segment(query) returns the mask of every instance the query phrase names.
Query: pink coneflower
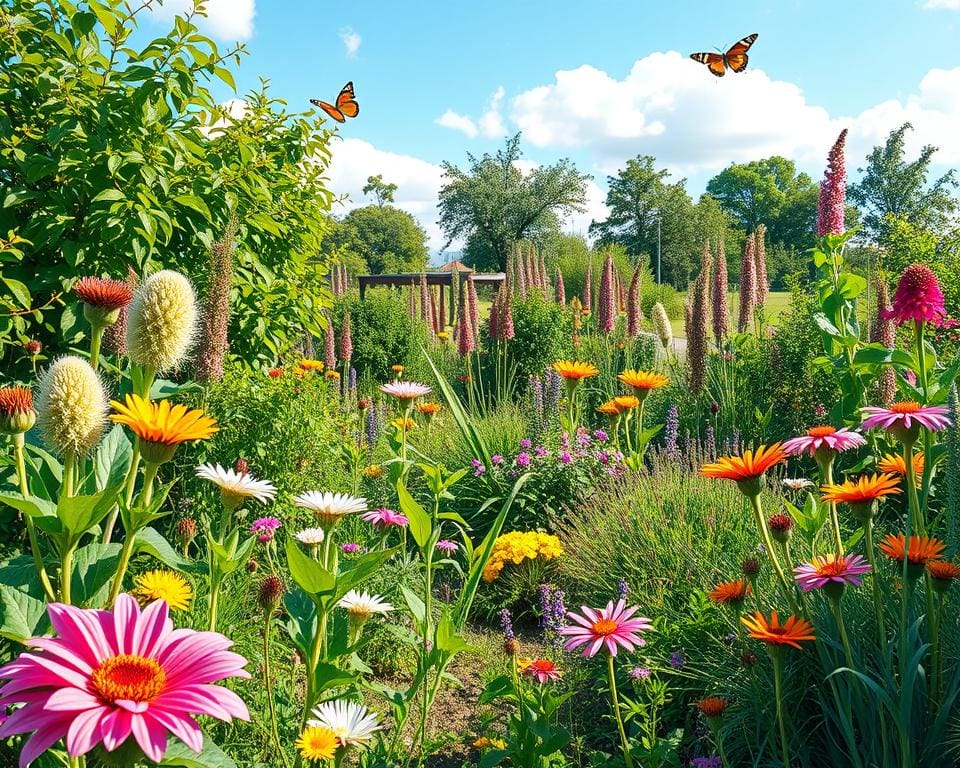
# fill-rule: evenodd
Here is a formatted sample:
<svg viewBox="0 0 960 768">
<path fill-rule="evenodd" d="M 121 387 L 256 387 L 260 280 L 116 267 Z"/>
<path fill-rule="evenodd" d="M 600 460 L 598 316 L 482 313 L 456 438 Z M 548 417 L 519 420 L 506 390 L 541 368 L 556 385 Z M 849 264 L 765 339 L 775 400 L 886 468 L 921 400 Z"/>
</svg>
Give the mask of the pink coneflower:
<svg viewBox="0 0 960 768">
<path fill-rule="evenodd" d="M 864 430 L 878 427 L 895 433 L 905 431 L 909 431 L 918 427 L 923 427 L 932 431 L 940 431 L 950 426 L 952 422 L 948 415 L 949 409 L 945 406 L 922 406 L 918 403 L 913 401 L 896 402 L 888 408 L 873 406 L 864 407 L 860 410 L 865 416 L 861 426 Z"/>
<path fill-rule="evenodd" d="M 806 435 L 799 436 L 786 441 L 781 445 L 785 451 L 792 455 L 799 455 L 805 453 L 812 457 L 821 449 L 838 453 L 862 446 L 866 444 L 866 440 L 860 433 L 852 431 L 845 427 L 838 430 L 831 426 L 817 426 L 808 430 Z"/>
<path fill-rule="evenodd" d="M 380 386 L 380 390 L 386 394 L 393 396 L 400 400 L 412 400 L 426 395 L 432 393 L 432 388 L 423 384 L 407 380 L 397 380 Z"/>
<path fill-rule="evenodd" d="M 0 739 L 33 732 L 20 753 L 19 766 L 24 768 L 62 738 L 71 757 L 85 755 L 102 742 L 108 753 L 119 749 L 132 735 L 147 758 L 159 764 L 166 751 L 168 734 L 173 734 L 198 754 L 203 748 L 203 735 L 192 716 L 200 714 L 230 722 L 231 718 L 249 720 L 248 708 L 233 691 L 211 684 L 229 677 L 249 678 L 244 658 L 227 650 L 233 642 L 218 633 L 173 628 L 166 601 L 156 600 L 142 611 L 133 596 L 118 595 L 113 611 L 78 608 L 53 602 L 47 609 L 56 637 L 35 638 L 28 642 L 40 652 L 26 652 L 0 669 L 0 678 L 6 681 L 0 691 L 0 708 L 23 704 L 0 727 Z"/>
<path fill-rule="evenodd" d="M 353 348 L 351 330 L 351 321 L 350 314 L 346 313 L 343 318 L 342 323 L 340 341 L 340 358 L 348 365 L 352 357 Z"/>
<path fill-rule="evenodd" d="M 552 660 L 539 658 L 528 662 L 521 662 L 521 674 L 526 677 L 532 678 L 541 684 L 558 680 L 563 675 Z"/>
<path fill-rule="evenodd" d="M 600 289 L 597 311 L 597 326 L 600 331 L 606 334 L 612 333 L 615 327 L 616 311 L 613 282 L 614 276 L 614 269 L 612 257 L 612 253 L 608 251 L 601 276 Z"/>
<path fill-rule="evenodd" d="M 873 570 L 861 555 L 854 555 L 838 556 L 832 552 L 823 556 L 815 557 L 811 562 L 802 564 L 794 568 L 796 583 L 805 591 L 822 588 L 831 584 L 844 586 L 846 585 L 861 586 L 860 576 Z"/>
<path fill-rule="evenodd" d="M 459 545 L 455 542 L 448 540 L 438 540 L 435 546 L 438 550 L 447 554 L 452 554 L 458 551 Z"/>
<path fill-rule="evenodd" d="M 567 307 L 566 306 L 565 288 L 562 273 L 558 266 L 556 270 L 555 293 L 555 301 L 563 308 Z"/>
<path fill-rule="evenodd" d="M 641 264 L 637 263 L 629 286 L 627 302 L 627 332 L 630 337 L 635 337 L 639 335 L 643 316 L 641 306 L 641 287 L 642 273 Z"/>
<path fill-rule="evenodd" d="M 712 294 L 712 328 L 717 345 L 719 348 L 729 331 L 728 288 L 729 278 L 723 240 L 718 242 Z"/>
<path fill-rule="evenodd" d="M 255 520 L 251 525 L 249 530 L 252 535 L 256 535 L 261 543 L 266 543 L 272 540 L 276 531 L 280 528 L 282 524 L 280 520 L 274 517 L 263 517 Z"/>
<path fill-rule="evenodd" d="M 826 171 L 820 186 L 817 219 L 817 236 L 822 237 L 831 234 L 842 234 L 845 228 L 845 203 L 846 191 L 844 153 L 844 146 L 848 131 L 844 129 L 829 152 Z"/>
<path fill-rule="evenodd" d="M 361 519 L 372 524 L 377 527 L 385 528 L 392 526 L 402 527 L 408 525 L 408 518 L 402 514 L 386 508 L 379 508 L 368 512 L 361 515 Z"/>
<path fill-rule="evenodd" d="M 594 656 L 604 647 L 611 656 L 617 656 L 618 646 L 628 651 L 632 651 L 646 643 L 640 634 L 652 629 L 652 624 L 650 619 L 640 617 L 632 618 L 639 608 L 632 606 L 627 609 L 625 600 L 621 599 L 616 604 L 611 600 L 604 609 L 597 609 L 581 606 L 582 615 L 569 610 L 567 615 L 576 625 L 559 628 L 559 633 L 570 638 L 564 646 L 568 652 L 584 645 L 583 656 L 589 658 Z"/>
<path fill-rule="evenodd" d="M 335 370 L 337 365 L 336 357 L 333 320 L 328 313 L 326 317 L 325 340 L 325 351 L 324 364 L 327 370 Z"/>
<path fill-rule="evenodd" d="M 884 315 L 900 325 L 913 321 L 919 323 L 924 322 L 941 326 L 947 314 L 944 304 L 944 297 L 936 276 L 930 268 L 922 264 L 912 264 L 903 271 L 894 295 L 892 308 Z"/>
</svg>

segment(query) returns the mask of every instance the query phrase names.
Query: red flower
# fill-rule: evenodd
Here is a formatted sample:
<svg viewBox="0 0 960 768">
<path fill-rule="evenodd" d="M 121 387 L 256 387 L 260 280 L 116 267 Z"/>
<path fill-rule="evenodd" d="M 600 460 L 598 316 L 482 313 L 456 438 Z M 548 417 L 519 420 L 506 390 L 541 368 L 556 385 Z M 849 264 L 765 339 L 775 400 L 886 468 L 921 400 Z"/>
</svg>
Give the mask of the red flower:
<svg viewBox="0 0 960 768">
<path fill-rule="evenodd" d="M 110 311 L 125 307 L 132 299 L 132 289 L 124 282 L 108 278 L 90 277 L 83 277 L 73 286 L 74 293 L 86 304 Z"/>
<path fill-rule="evenodd" d="M 944 297 L 935 274 L 927 266 L 920 264 L 913 264 L 905 269 L 900 279 L 894 296 L 892 308 L 883 314 L 887 318 L 893 319 L 900 325 L 911 321 L 920 322 L 928 322 L 934 325 L 942 325 L 947 313 L 944 304 Z"/>
</svg>

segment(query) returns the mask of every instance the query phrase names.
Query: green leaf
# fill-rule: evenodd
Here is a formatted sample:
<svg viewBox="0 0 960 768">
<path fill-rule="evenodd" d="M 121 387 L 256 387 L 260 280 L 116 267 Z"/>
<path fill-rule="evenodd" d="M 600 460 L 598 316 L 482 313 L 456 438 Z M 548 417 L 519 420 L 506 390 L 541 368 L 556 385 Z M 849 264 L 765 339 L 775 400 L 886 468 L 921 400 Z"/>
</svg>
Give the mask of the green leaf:
<svg viewBox="0 0 960 768">
<path fill-rule="evenodd" d="M 332 664 L 321 662 L 317 666 L 314 678 L 314 691 L 318 694 L 331 688 L 341 687 L 352 685 L 356 680 L 356 675 L 341 669 Z"/>
<path fill-rule="evenodd" d="M 405 585 L 401 584 L 401 592 L 408 607 L 411 614 L 417 623 L 418 627 L 422 627 L 426 613 L 425 603 L 420 597 Z"/>
<path fill-rule="evenodd" d="M 285 628 L 291 640 L 305 658 L 309 658 L 312 643 L 317 631 L 318 622 L 316 605 L 308 595 L 301 589 L 297 588 L 287 593 L 283 600 L 288 618 L 285 624 Z"/>
<path fill-rule="evenodd" d="M 56 511 L 57 516 L 63 526 L 75 540 L 105 518 L 112 508 L 120 491 L 120 487 L 113 487 L 92 495 L 67 497 L 63 495 L 59 500 Z"/>
<path fill-rule="evenodd" d="M 208 564 L 201 562 L 193 562 L 182 557 L 166 539 L 155 529 L 149 526 L 137 531 L 134 548 L 134 554 L 145 553 L 155 558 L 170 568 L 190 573 L 206 573 Z"/>
<path fill-rule="evenodd" d="M 16 642 L 24 643 L 31 638 L 43 633 L 43 629 L 41 625 L 46 626 L 46 603 L 41 599 L 36 598 L 22 591 L 5 584 L 0 584 L 0 610 L 2 610 L 2 623 L 0 623 L 0 636 Z"/>
<path fill-rule="evenodd" d="M 118 486 L 122 484 L 129 469 L 132 459 L 132 445 L 121 425 L 117 424 L 111 429 L 98 447 L 94 457 L 94 470 L 98 491 L 110 486 Z"/>
<path fill-rule="evenodd" d="M 335 602 L 348 592 L 366 580 L 378 570 L 391 557 L 398 551 L 399 547 L 395 547 L 390 549 L 368 553 L 358 558 L 341 563 L 341 569 L 336 578 L 335 588 L 332 601 Z"/>
<path fill-rule="evenodd" d="M 93 543 L 80 548 L 76 552 L 74 558 L 73 578 L 71 584 L 71 602 L 76 605 L 87 607 L 100 607 L 106 597 L 102 592 L 117 572 L 122 545 L 114 543 L 108 544 Z"/>
<path fill-rule="evenodd" d="M 307 594 L 314 596 L 332 591 L 336 583 L 334 575 L 319 563 L 301 551 L 293 539 L 288 539 L 286 547 L 287 562 L 292 578 Z"/>
<path fill-rule="evenodd" d="M 402 481 L 397 481 L 397 489 L 401 510 L 408 519 L 409 523 L 409 529 L 418 546 L 423 550 L 427 546 L 433 530 L 431 518 L 423 508 L 408 492 Z"/>
<path fill-rule="evenodd" d="M 93 203 L 100 202 L 112 202 L 121 201 L 126 199 L 123 193 L 119 190 L 112 188 L 108 188 L 103 190 L 94 197 L 91 202 Z"/>
<path fill-rule="evenodd" d="M 193 195 L 179 195 L 173 197 L 173 201 L 183 206 L 191 209 L 201 214 L 208 221 L 212 220 L 212 215 L 208 206 L 201 198 Z"/>
<path fill-rule="evenodd" d="M 36 497 L 26 499 L 18 493 L 0 493 L 0 503 L 5 504 L 33 518 L 48 517 L 54 517 L 56 514 L 56 505 L 49 501 Z"/>
<path fill-rule="evenodd" d="M 177 739 L 171 736 L 163 760 L 158 764 L 162 766 L 176 766 L 180 768 L 237 768 L 236 763 L 213 742 L 205 733 L 204 735 L 202 752 L 198 754 Z"/>
<path fill-rule="evenodd" d="M 31 296 L 28 287 L 23 283 L 17 280 L 3 276 L 3 281 L 21 306 L 26 309 L 29 309 L 31 305 Z"/>
</svg>

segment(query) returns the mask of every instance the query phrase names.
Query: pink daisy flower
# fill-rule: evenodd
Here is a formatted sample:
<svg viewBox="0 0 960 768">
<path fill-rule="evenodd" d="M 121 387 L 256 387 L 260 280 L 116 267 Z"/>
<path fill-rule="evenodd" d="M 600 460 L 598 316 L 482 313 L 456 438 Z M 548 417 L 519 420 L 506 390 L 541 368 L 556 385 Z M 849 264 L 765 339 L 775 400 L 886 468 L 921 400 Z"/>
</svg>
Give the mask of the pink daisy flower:
<svg viewBox="0 0 960 768">
<path fill-rule="evenodd" d="M 865 445 L 867 440 L 857 432 L 844 428 L 838 430 L 831 426 L 817 426 L 808 430 L 806 435 L 799 436 L 785 441 L 782 445 L 783 450 L 792 455 L 806 453 L 812 457 L 819 449 L 824 448 L 839 453 L 847 450 Z"/>
<path fill-rule="evenodd" d="M 234 718 L 249 720 L 248 708 L 233 691 L 211 684 L 229 677 L 249 678 L 245 658 L 227 650 L 233 642 L 218 633 L 173 628 L 165 601 L 155 601 L 142 611 L 133 596 L 120 594 L 112 611 L 79 608 L 56 603 L 48 605 L 48 614 L 57 637 L 34 638 L 28 643 L 40 652 L 25 652 L 1 669 L 0 708 L 22 704 L 0 727 L 0 739 L 33 731 L 20 754 L 19 765 L 24 768 L 59 740 L 64 739 L 69 756 L 85 755 L 102 742 L 107 752 L 115 751 L 132 736 L 148 758 L 159 763 L 166 752 L 168 734 L 173 734 L 198 754 L 203 748 L 203 735 L 193 716 L 201 713 L 227 722 Z"/>
<path fill-rule="evenodd" d="M 849 555 L 838 557 L 834 552 L 824 556 L 816 557 L 809 563 L 804 563 L 794 568 L 795 578 L 798 585 L 805 591 L 822 588 L 828 584 L 834 584 L 860 586 L 861 582 L 860 576 L 871 571 L 871 566 L 865 563 L 864 558 L 860 555 Z"/>
<path fill-rule="evenodd" d="M 402 527 L 408 525 L 408 518 L 402 514 L 386 508 L 379 508 L 368 512 L 361 515 L 361 519 L 372 524 L 377 527 L 385 528 L 391 526 L 397 526 Z"/>
<path fill-rule="evenodd" d="M 524 676 L 535 680 L 541 684 L 558 680 L 562 677 L 562 673 L 551 660 L 540 658 L 528 662 L 521 663 L 521 672 Z"/>
<path fill-rule="evenodd" d="M 412 400 L 426 395 L 432 393 L 432 388 L 426 385 L 415 382 L 404 380 L 398 380 L 380 386 L 381 391 L 402 400 Z"/>
<path fill-rule="evenodd" d="M 458 551 L 459 547 L 457 543 L 450 540 L 438 540 L 435 546 L 438 550 L 447 554 L 452 554 Z"/>
<path fill-rule="evenodd" d="M 645 641 L 640 634 L 653 628 L 649 618 L 632 618 L 639 608 L 632 606 L 627 609 L 625 600 L 621 599 L 616 604 L 611 600 L 604 609 L 597 609 L 581 606 L 582 615 L 570 610 L 566 615 L 576 624 L 559 629 L 559 634 L 570 637 L 563 648 L 569 652 L 585 644 L 583 656 L 589 658 L 595 656 L 604 646 L 613 657 L 617 655 L 618 645 L 628 651 L 633 651 L 636 647 L 645 645 Z"/>
<path fill-rule="evenodd" d="M 929 267 L 921 264 L 912 264 L 903 271 L 894 295 L 892 307 L 884 313 L 884 319 L 894 319 L 899 326 L 910 321 L 931 323 L 935 325 L 941 325 L 947 314 L 944 304 L 944 297 L 935 274 Z"/>
<path fill-rule="evenodd" d="M 952 423 L 948 415 L 948 408 L 944 406 L 922 406 L 914 401 L 896 402 L 888 408 L 872 406 L 860 408 L 865 417 L 861 425 L 864 430 L 879 427 L 885 430 L 900 429 L 909 430 L 917 425 L 933 431 L 938 431 L 948 428 Z"/>
</svg>

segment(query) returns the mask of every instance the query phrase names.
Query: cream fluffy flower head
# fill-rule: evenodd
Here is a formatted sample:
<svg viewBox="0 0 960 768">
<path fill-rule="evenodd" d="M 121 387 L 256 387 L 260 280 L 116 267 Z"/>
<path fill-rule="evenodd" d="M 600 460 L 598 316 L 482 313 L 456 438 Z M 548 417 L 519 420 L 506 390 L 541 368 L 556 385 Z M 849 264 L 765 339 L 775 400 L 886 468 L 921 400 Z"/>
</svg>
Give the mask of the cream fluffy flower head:
<svg viewBox="0 0 960 768">
<path fill-rule="evenodd" d="M 82 456 L 88 454 L 99 442 L 106 422 L 108 402 L 101 380 L 87 361 L 77 356 L 64 356 L 55 361 L 47 370 L 39 383 L 37 400 L 38 420 L 46 443 L 61 454 L 71 453 Z"/>
<path fill-rule="evenodd" d="M 175 368 L 185 357 L 194 334 L 197 319 L 196 296 L 190 281 L 180 273 L 170 270 L 163 270 L 152 275 L 143 281 L 130 304 L 127 329 L 127 344 L 131 361 L 137 364 L 149 366 L 160 372 Z"/>
<path fill-rule="evenodd" d="M 656 302 L 651 311 L 651 317 L 655 331 L 661 342 L 664 347 L 668 348 L 672 340 L 672 327 L 669 318 L 663 305 L 659 302 Z"/>
</svg>

